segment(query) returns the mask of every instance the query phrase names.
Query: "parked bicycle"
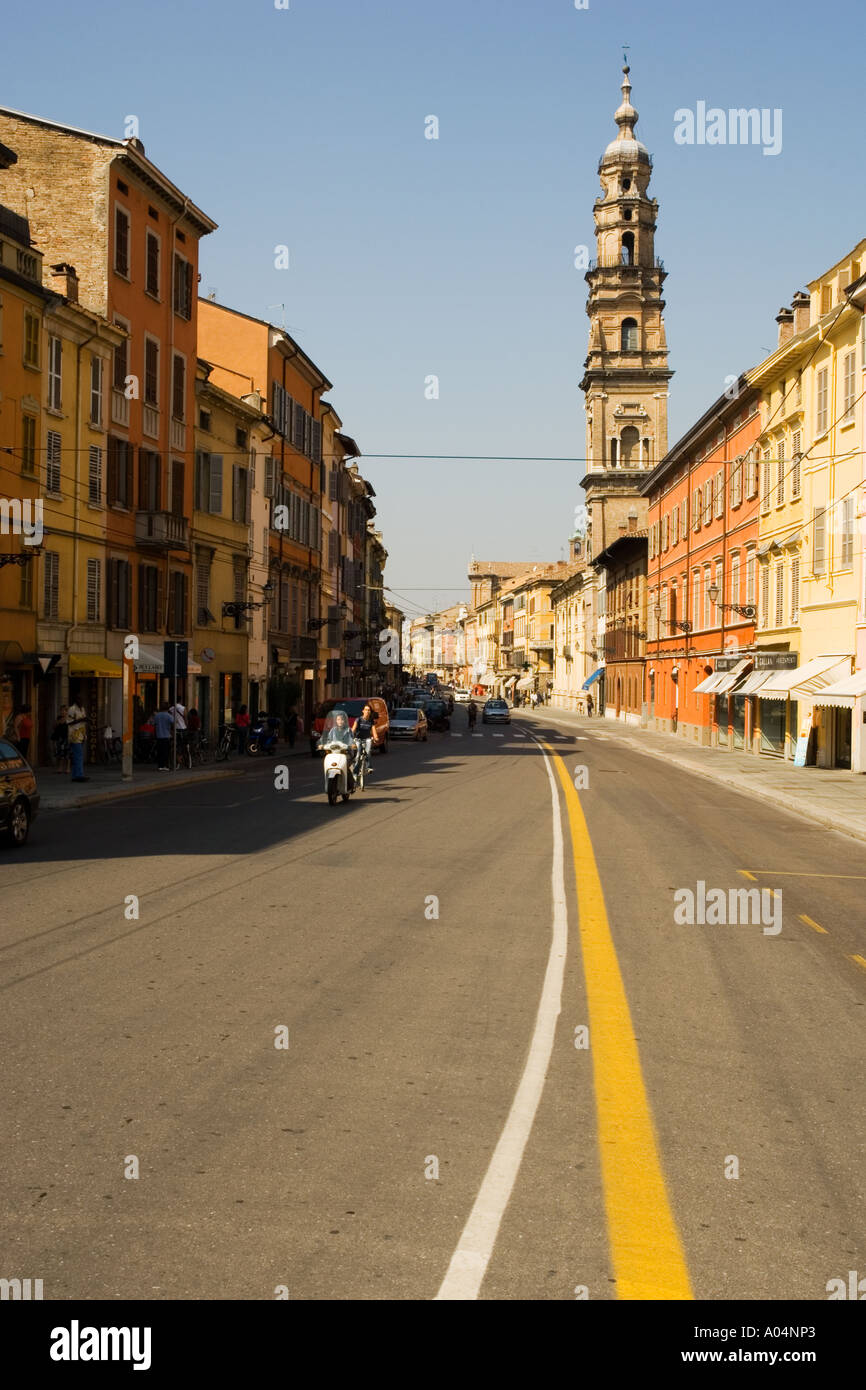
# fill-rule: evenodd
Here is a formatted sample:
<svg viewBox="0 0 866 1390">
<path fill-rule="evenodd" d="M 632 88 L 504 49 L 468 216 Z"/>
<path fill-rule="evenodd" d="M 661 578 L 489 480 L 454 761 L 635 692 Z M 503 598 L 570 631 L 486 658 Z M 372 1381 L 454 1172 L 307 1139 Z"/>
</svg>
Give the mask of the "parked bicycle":
<svg viewBox="0 0 866 1390">
<path fill-rule="evenodd" d="M 237 748 L 237 730 L 234 724 L 222 724 L 220 730 L 215 755 L 217 761 L 226 761 L 230 752 Z"/>
</svg>

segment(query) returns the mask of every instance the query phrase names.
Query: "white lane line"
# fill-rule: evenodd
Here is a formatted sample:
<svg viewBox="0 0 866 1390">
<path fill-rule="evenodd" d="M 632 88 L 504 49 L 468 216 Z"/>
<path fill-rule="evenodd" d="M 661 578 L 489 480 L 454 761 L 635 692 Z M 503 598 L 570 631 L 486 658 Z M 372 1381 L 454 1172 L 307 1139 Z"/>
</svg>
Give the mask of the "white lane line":
<svg viewBox="0 0 866 1390">
<path fill-rule="evenodd" d="M 504 738 L 505 736 L 504 734 L 500 733 L 495 733 L 494 732 L 493 737 L 498 738 Z"/>
<path fill-rule="evenodd" d="M 473 733 L 471 736 L 474 738 L 482 738 L 485 736 L 481 733 Z"/>
<path fill-rule="evenodd" d="M 450 737 L 457 738 L 461 738 L 463 737 L 462 733 L 458 733 L 452 732 Z"/>
<path fill-rule="evenodd" d="M 553 911 L 551 945 L 528 1058 L 507 1119 L 474 1204 L 435 1300 L 477 1300 L 522 1160 L 542 1094 L 554 1042 L 557 1019 L 560 1015 L 568 933 L 562 826 L 558 789 L 547 753 L 542 749 L 551 792 L 553 828 L 552 885 Z"/>
</svg>

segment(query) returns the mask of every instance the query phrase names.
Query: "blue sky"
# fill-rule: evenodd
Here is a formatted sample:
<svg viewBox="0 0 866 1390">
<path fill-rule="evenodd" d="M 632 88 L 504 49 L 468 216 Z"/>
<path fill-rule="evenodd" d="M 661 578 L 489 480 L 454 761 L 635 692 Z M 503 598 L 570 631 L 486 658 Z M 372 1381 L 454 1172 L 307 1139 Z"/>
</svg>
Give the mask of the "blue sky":
<svg viewBox="0 0 866 1390">
<path fill-rule="evenodd" d="M 466 455 L 583 457 L 585 450 L 580 380 L 586 348 L 585 282 L 572 263 L 575 244 L 590 244 L 599 155 L 615 133 L 623 44 L 628 44 L 638 134 L 654 156 L 653 192 L 660 204 L 656 249 L 668 269 L 666 320 L 671 366 L 670 436 L 672 443 L 724 388 L 725 377 L 757 362 L 776 342 L 775 314 L 794 291 L 842 256 L 866 233 L 862 170 L 862 87 L 855 60 L 864 12 L 855 0 L 696 3 L 592 0 L 584 11 L 565 0 L 295 0 L 284 11 L 269 0 L 148 0 L 147 6 L 120 6 L 113 0 L 48 1 L 16 13 L 15 48 L 29 60 L 6 65 L 4 104 L 122 138 L 124 117 L 136 114 L 148 155 L 221 225 L 202 247 L 202 291 L 246 312 L 282 321 L 335 384 L 331 397 L 349 431 L 370 454 L 459 456 L 452 460 L 366 459 L 390 556 L 386 581 L 424 610 L 462 597 L 468 557 L 556 559 L 571 528 L 583 464 L 467 462 Z M 783 109 L 783 150 L 769 158 L 756 146 L 684 146 L 674 143 L 674 111 L 706 105 Z M 277 244 L 290 246 L 290 270 L 273 268 Z M 426 116 L 439 117 L 439 141 L 424 139 Z M 440 399 L 425 400 L 425 377 L 439 377 Z"/>
</svg>

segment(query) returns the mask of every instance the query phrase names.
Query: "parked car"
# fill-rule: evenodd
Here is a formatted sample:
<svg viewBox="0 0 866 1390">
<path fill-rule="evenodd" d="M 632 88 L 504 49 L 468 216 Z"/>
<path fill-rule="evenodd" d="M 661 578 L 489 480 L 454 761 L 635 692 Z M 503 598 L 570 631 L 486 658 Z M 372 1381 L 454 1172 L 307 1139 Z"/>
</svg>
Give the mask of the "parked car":
<svg viewBox="0 0 866 1390">
<path fill-rule="evenodd" d="M 502 699 L 489 699 L 483 707 L 482 718 L 482 723 L 495 722 L 503 722 L 510 723 L 510 710 L 506 701 Z"/>
<path fill-rule="evenodd" d="M 413 738 L 417 741 L 427 741 L 428 733 L 428 726 L 426 716 L 422 709 L 407 706 L 395 710 L 391 717 L 390 733 L 392 738 Z"/>
<path fill-rule="evenodd" d="M 38 813 L 40 799 L 36 777 L 28 762 L 19 751 L 9 740 L 0 738 L 0 832 L 16 847 L 21 847 L 26 843 L 32 821 Z"/>
<path fill-rule="evenodd" d="M 326 713 L 332 709 L 342 709 L 346 711 L 350 725 L 359 717 L 365 705 L 369 704 L 378 717 L 376 723 L 376 735 L 373 746 L 374 750 L 385 754 L 388 750 L 388 741 L 390 730 L 390 720 L 386 702 L 381 697 L 371 696 L 370 697 L 344 698 L 326 702 Z"/>
<path fill-rule="evenodd" d="M 433 699 L 428 702 L 426 712 L 425 710 L 428 726 L 437 731 L 446 731 L 450 729 L 450 718 L 446 702 L 441 699 Z"/>
</svg>

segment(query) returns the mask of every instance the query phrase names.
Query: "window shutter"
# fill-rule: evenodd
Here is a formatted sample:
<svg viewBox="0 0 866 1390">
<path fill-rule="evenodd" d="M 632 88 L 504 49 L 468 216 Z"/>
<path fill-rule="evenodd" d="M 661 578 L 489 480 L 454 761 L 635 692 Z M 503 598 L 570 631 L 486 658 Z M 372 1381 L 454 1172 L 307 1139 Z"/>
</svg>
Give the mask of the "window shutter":
<svg viewBox="0 0 866 1390">
<path fill-rule="evenodd" d="M 56 493 L 61 492 L 61 437 L 58 432 L 48 430 L 46 440 L 46 491 Z"/>
<path fill-rule="evenodd" d="M 821 508 L 813 508 L 813 574 L 818 575 L 824 575 L 826 566 L 826 511 Z"/>
<path fill-rule="evenodd" d="M 242 519 L 248 526 L 251 521 L 251 498 L 253 486 L 253 469 L 244 470 L 244 506 Z"/>
<path fill-rule="evenodd" d="M 122 478 L 124 491 L 121 500 L 123 505 L 129 508 L 132 504 L 133 494 L 133 446 L 127 441 L 122 441 L 121 456 Z"/>
<path fill-rule="evenodd" d="M 792 558 L 791 573 L 791 622 L 793 623 L 797 621 L 799 617 L 799 592 L 800 562 L 799 557 Z"/>
<path fill-rule="evenodd" d="M 761 604 L 762 626 L 766 629 L 769 625 L 770 573 L 768 565 L 763 565 L 761 573 Z"/>
<path fill-rule="evenodd" d="M 99 505 L 102 501 L 102 481 L 103 463 L 102 450 L 100 446 L 90 445 L 89 450 L 89 485 L 88 496 L 90 502 Z"/>
<path fill-rule="evenodd" d="M 222 509 L 223 459 L 222 455 L 212 454 L 210 458 L 210 470 L 208 510 L 213 514 L 220 514 Z"/>
<path fill-rule="evenodd" d="M 292 444 L 303 453 L 304 450 L 305 416 L 305 412 L 303 408 L 299 403 L 294 402 L 294 414 L 292 434 Z"/>
<path fill-rule="evenodd" d="M 185 469 L 185 462 L 174 459 L 172 463 L 171 494 L 171 510 L 176 517 L 183 517 L 184 513 Z"/>
<path fill-rule="evenodd" d="M 232 465 L 232 520 L 239 520 L 241 513 L 241 468 L 237 465 Z"/>
<path fill-rule="evenodd" d="M 88 557 L 87 564 L 87 622 L 98 622 L 100 618 L 100 560 Z"/>
</svg>

